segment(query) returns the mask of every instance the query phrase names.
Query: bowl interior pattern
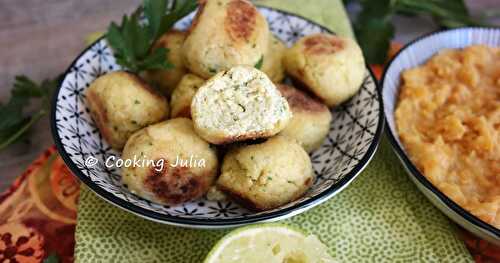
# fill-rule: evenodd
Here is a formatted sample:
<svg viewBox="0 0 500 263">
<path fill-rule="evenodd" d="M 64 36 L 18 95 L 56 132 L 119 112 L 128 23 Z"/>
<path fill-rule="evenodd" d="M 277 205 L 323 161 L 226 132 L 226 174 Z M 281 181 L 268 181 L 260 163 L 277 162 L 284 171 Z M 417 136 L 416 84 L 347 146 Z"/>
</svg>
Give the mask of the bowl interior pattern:
<svg viewBox="0 0 500 263">
<path fill-rule="evenodd" d="M 415 183 L 421 188 L 425 188 L 424 194 L 434 203 L 438 203 L 439 208 L 453 219 L 471 232 L 488 234 L 484 237 L 500 241 L 500 231 L 492 226 L 482 221 L 459 206 L 441 192 L 426 179 L 411 162 L 407 153 L 399 138 L 396 128 L 394 112 L 396 107 L 397 99 L 401 82 L 400 76 L 403 71 L 423 64 L 434 55 L 444 49 L 457 48 L 461 48 L 476 44 L 483 44 L 491 46 L 500 46 L 500 29 L 486 28 L 458 28 L 429 34 L 409 44 L 400 51 L 390 63 L 384 75 L 382 82 L 383 87 L 382 94 L 384 105 L 384 113 L 387 123 L 387 132 L 392 143 L 400 159 Z"/>
<path fill-rule="evenodd" d="M 257 213 L 249 211 L 230 201 L 222 202 L 214 202 L 204 199 L 176 206 L 165 206 L 150 202 L 132 194 L 120 182 L 120 169 L 106 167 L 103 162 L 110 156 L 119 156 L 101 136 L 89 114 L 89 110 L 86 105 L 85 91 L 93 80 L 108 72 L 122 69 L 116 63 L 111 50 L 103 38 L 93 44 L 78 57 L 69 69 L 56 95 L 52 119 L 54 138 L 62 157 L 74 173 L 95 192 L 100 196 L 118 206 L 145 217 L 167 223 L 177 223 L 222 224 L 243 222 L 242 219 L 257 221 L 279 215 L 292 214 L 325 200 L 351 181 L 361 170 L 373 155 L 378 142 L 383 124 L 381 100 L 372 75 L 367 68 L 365 80 L 359 93 L 343 105 L 332 110 L 333 120 L 328 137 L 321 148 L 311 154 L 314 170 L 317 177 L 313 186 L 304 197 L 278 209 Z M 271 31 L 289 45 L 303 36 L 328 30 L 306 19 L 269 8 L 259 8 L 268 21 Z M 189 26 L 194 12 L 176 24 L 177 29 L 185 29 Z M 91 167 L 85 166 L 85 161 L 90 155 L 100 160 L 96 166 Z"/>
</svg>

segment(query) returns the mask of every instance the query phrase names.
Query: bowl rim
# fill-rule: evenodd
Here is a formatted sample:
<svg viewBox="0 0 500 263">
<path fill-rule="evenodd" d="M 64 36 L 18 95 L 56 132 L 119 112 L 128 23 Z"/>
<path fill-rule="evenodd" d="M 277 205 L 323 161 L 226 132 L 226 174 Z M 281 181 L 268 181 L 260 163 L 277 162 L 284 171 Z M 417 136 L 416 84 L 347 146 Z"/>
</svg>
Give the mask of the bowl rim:
<svg viewBox="0 0 500 263">
<path fill-rule="evenodd" d="M 387 128 L 385 132 L 392 147 L 405 167 L 406 167 L 410 175 L 414 177 L 417 181 L 432 193 L 442 202 L 455 213 L 459 215 L 470 223 L 479 228 L 489 232 L 495 236 L 496 238 L 500 240 L 500 230 L 478 218 L 460 206 L 443 193 L 426 178 L 417 168 L 409 158 L 397 141 L 396 137 L 390 128 L 385 110 L 384 115 Z M 417 43 L 420 43 L 428 40 L 430 36 L 465 30 L 472 30 L 487 29 L 500 30 L 500 28 L 492 27 L 477 27 L 470 26 L 466 27 L 460 27 L 452 29 L 441 29 L 424 34 L 406 44 L 391 58 L 384 68 L 384 71 L 380 83 L 382 96 L 383 95 L 384 85 L 387 73 L 392 64 L 396 61 L 405 50 Z M 386 100 L 383 99 L 384 105 L 385 107 Z"/>
<path fill-rule="evenodd" d="M 82 173 L 75 163 L 72 161 L 61 142 L 56 123 L 56 111 L 59 94 L 64 80 L 78 60 L 96 44 L 105 38 L 105 36 L 101 36 L 80 52 L 65 71 L 56 89 L 53 94 L 51 107 L 50 120 L 51 133 L 58 152 L 65 163 L 75 176 L 76 176 L 91 190 L 98 196 L 108 202 L 126 211 L 153 221 L 172 225 L 189 227 L 202 228 L 230 227 L 259 222 L 281 219 L 289 215 L 293 215 L 297 210 L 301 213 L 317 205 L 322 203 L 343 189 L 361 173 L 373 157 L 377 149 L 380 142 L 385 124 L 384 111 L 384 107 L 380 85 L 377 79 L 367 63 L 365 67 L 373 81 L 378 99 L 379 109 L 377 127 L 372 141 L 364 155 L 353 169 L 341 179 L 315 196 L 294 205 L 265 214 L 259 215 L 248 215 L 243 217 L 231 218 L 187 218 L 163 214 L 137 206 L 110 193 L 103 189 Z M 257 5 L 261 8 L 300 18 L 319 27 L 325 32 L 335 35 L 335 32 L 316 22 L 303 16 L 286 11 L 270 7 Z"/>
</svg>

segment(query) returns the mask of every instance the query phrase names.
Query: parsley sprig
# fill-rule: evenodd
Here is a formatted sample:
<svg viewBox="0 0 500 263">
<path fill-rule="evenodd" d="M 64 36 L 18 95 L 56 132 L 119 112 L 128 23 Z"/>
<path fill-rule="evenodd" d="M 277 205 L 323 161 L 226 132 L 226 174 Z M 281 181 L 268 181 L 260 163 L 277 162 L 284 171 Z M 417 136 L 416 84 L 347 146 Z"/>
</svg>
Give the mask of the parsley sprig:
<svg viewBox="0 0 500 263">
<path fill-rule="evenodd" d="M 16 76 L 9 101 L 4 104 L 0 104 L 0 151 L 11 144 L 20 140 L 28 131 L 30 127 L 50 111 L 50 101 L 52 93 L 58 85 L 60 78 L 44 80 L 42 83 L 38 84 L 24 75 Z M 36 109 L 30 111 L 29 106 L 38 102 Z"/>
<path fill-rule="evenodd" d="M 479 26 L 484 24 L 471 18 L 469 15 L 468 10 L 463 0 L 362 0 L 344 0 L 344 2 L 358 2 L 361 6 L 361 10 L 354 22 L 354 28 L 358 42 L 359 42 L 368 63 L 373 64 L 381 64 L 385 63 L 391 39 L 395 36 L 395 28 L 391 21 L 393 15 L 398 14 L 409 16 L 420 15 L 428 15 L 432 17 L 440 27 L 451 28 L 465 26 Z"/>
<path fill-rule="evenodd" d="M 174 66 L 166 60 L 168 50 L 164 48 L 152 50 L 152 46 L 156 39 L 169 30 L 180 19 L 196 9 L 197 5 L 197 0 L 176 0 L 168 9 L 167 0 L 144 0 L 143 5 L 130 16 L 124 16 L 120 25 L 110 23 L 106 37 L 113 50 L 118 63 L 129 70 L 137 73 L 150 69 L 167 69 Z M 0 103 L 0 150 L 22 139 L 33 125 L 50 111 L 50 102 L 53 92 L 58 85 L 62 77 L 45 80 L 39 84 L 23 75 L 16 76 L 10 99 L 4 103 Z M 147 23 L 141 23 L 140 13 L 144 13 Z"/>
<path fill-rule="evenodd" d="M 181 18 L 195 10 L 197 6 L 197 0 L 177 0 L 172 3 L 166 0 L 145 0 L 142 6 L 129 16 L 124 15 L 120 25 L 113 23 L 109 26 L 106 36 L 108 42 L 113 49 L 117 62 L 131 71 L 137 73 L 150 69 L 168 69 L 174 66 L 167 61 L 168 50 L 164 48 L 152 49 L 153 42 L 166 32 Z M 10 98 L 6 103 L 0 103 L 0 150 L 22 139 L 35 123 L 50 112 L 50 101 L 53 93 L 63 76 L 45 80 L 39 84 L 25 76 L 16 76 Z M 141 22 L 140 14 L 144 12 L 145 23 Z"/>
<path fill-rule="evenodd" d="M 106 38 L 114 53 L 117 63 L 123 66 L 129 70 L 136 73 L 151 69 L 169 69 L 174 66 L 165 58 L 168 53 L 168 49 L 164 48 L 158 48 L 153 50 L 152 46 L 157 39 L 166 32 L 181 18 L 195 10 L 197 6 L 197 0 L 176 0 L 169 9 L 166 0 L 144 0 L 142 7 L 129 16 L 124 14 L 120 26 L 113 22 L 108 28 Z M 141 23 L 140 13 L 144 13 L 146 19 L 146 23 Z"/>
</svg>

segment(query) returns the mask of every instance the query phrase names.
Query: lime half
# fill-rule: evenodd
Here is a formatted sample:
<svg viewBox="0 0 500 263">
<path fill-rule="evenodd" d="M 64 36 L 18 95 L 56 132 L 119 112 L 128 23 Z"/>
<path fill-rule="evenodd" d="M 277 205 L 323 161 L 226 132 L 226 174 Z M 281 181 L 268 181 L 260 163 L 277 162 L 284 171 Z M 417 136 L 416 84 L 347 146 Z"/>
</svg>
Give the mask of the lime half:
<svg viewBox="0 0 500 263">
<path fill-rule="evenodd" d="M 210 252 L 203 263 L 260 263 L 264 262 L 269 263 L 328 263 L 337 262 L 327 253 L 327 248 L 315 235 L 308 235 L 287 226 L 275 224 L 266 224 L 241 228 L 233 231 L 228 234 L 219 241 Z"/>
</svg>

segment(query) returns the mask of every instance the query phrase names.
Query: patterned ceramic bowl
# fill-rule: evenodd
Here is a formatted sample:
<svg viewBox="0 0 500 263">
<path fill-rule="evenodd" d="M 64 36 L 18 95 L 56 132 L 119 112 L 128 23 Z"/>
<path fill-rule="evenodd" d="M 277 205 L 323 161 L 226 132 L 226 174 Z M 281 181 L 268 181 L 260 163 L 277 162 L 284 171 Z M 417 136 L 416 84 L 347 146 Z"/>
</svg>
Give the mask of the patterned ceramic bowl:
<svg viewBox="0 0 500 263">
<path fill-rule="evenodd" d="M 346 103 L 332 110 L 333 120 L 328 138 L 320 148 L 311 154 L 313 165 L 317 178 L 314 184 L 304 197 L 277 209 L 258 213 L 249 211 L 232 202 L 214 202 L 204 199 L 176 206 L 165 206 L 150 202 L 132 194 L 120 182 L 120 170 L 106 167 L 102 165 L 109 156 L 119 156 L 101 136 L 89 114 L 84 91 L 94 79 L 107 72 L 121 69 L 116 63 L 111 50 L 104 39 L 100 39 L 87 48 L 73 63 L 67 71 L 63 81 L 55 94 L 52 113 L 52 124 L 53 136 L 60 154 L 72 172 L 100 197 L 121 208 L 151 220 L 173 225 L 203 228 L 231 227 L 256 222 L 280 220 L 303 212 L 327 200 L 347 186 L 363 169 L 372 157 L 377 147 L 384 124 L 381 99 L 374 77 L 367 67 L 366 76 L 359 93 Z M 302 36 L 320 32 L 329 32 L 326 28 L 304 18 L 267 8 L 259 8 L 268 21 L 272 32 L 289 45 Z M 194 13 L 177 22 L 176 27 L 180 29 L 187 29 L 192 19 Z M 85 160 L 90 156 L 96 157 L 99 161 L 95 166 L 87 166 Z"/>
<path fill-rule="evenodd" d="M 482 221 L 461 207 L 449 198 L 427 180 L 425 176 L 421 174 L 408 157 L 396 131 L 394 113 L 397 96 L 400 85 L 400 75 L 404 70 L 418 66 L 422 64 L 439 51 L 446 48 L 460 48 L 476 44 L 484 44 L 492 46 L 500 46 L 500 29 L 476 28 L 460 28 L 458 29 L 436 32 L 422 37 L 405 46 L 393 59 L 387 67 L 382 80 L 383 90 L 382 92 L 383 96 L 385 116 L 387 121 L 387 133 L 392 145 L 407 171 L 411 179 L 430 201 L 444 213 L 454 221 L 471 232 L 485 239 L 500 245 L 500 230 Z"/>
</svg>

